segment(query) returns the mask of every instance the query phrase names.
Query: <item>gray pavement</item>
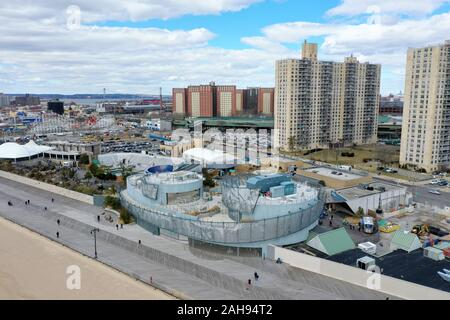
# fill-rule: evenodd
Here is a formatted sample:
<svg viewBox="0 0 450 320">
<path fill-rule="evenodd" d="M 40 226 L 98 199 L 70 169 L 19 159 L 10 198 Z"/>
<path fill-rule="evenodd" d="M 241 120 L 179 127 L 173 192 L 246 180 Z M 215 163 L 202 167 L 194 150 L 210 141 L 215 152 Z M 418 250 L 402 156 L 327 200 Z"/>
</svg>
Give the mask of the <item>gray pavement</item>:
<svg viewBox="0 0 450 320">
<path fill-rule="evenodd" d="M 262 261 L 258 267 L 251 266 L 227 259 L 210 259 L 194 255 L 185 243 L 153 235 L 136 225 L 128 225 L 117 231 L 115 225 L 105 221 L 97 222 L 97 215 L 104 211 L 100 208 L 60 196 L 9 180 L 0 178 L 0 215 L 91 257 L 94 255 L 93 238 L 89 233 L 90 228 L 100 228 L 98 243 L 98 260 L 146 282 L 152 277 L 154 285 L 181 298 L 205 299 L 384 299 L 385 295 L 341 281 L 297 269 L 288 269 L 283 265 L 277 265 L 271 261 Z M 245 284 L 256 270 L 261 278 L 251 286 L 250 290 L 245 290 Z M 13 208 L 7 205 L 8 199 L 14 203 Z M 24 202 L 28 199 L 32 202 L 28 207 Z M 56 230 L 60 231 L 60 238 L 56 239 Z M 61 221 L 59 228 L 56 221 L 59 217 Z M 142 240 L 142 245 L 138 246 L 138 240 Z M 305 279 L 315 279 L 312 282 Z M 51 198 L 56 199 L 53 204 Z"/>
<path fill-rule="evenodd" d="M 397 184 L 408 188 L 408 191 L 413 194 L 413 201 L 419 203 L 425 204 L 431 206 L 436 206 L 441 208 L 450 207 L 450 197 L 449 188 L 445 189 L 439 188 L 429 185 L 417 184 L 419 183 L 413 184 L 399 183 Z M 437 195 L 429 192 L 431 190 L 435 190 L 440 189 L 441 194 Z M 386 181 L 388 179 L 383 179 L 378 177 L 374 177 L 375 181 L 376 180 Z"/>
</svg>

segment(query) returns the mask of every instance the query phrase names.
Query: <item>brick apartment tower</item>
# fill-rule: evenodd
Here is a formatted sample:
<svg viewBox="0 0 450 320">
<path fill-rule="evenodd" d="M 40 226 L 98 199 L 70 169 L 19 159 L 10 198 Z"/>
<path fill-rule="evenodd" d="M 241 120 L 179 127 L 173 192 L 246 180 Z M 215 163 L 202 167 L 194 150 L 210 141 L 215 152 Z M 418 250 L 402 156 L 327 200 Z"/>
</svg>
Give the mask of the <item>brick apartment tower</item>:
<svg viewBox="0 0 450 320">
<path fill-rule="evenodd" d="M 274 112 L 274 88 L 259 88 L 258 93 L 258 106 L 257 113 L 266 116 L 273 116 Z"/>
</svg>

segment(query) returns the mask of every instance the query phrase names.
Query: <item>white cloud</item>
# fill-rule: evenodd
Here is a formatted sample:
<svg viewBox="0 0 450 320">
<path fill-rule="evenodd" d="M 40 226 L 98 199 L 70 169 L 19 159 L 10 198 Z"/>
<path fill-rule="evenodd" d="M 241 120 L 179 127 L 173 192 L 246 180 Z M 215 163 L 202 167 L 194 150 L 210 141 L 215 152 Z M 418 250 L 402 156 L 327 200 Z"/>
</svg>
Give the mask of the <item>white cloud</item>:
<svg viewBox="0 0 450 320">
<path fill-rule="evenodd" d="M 444 4 L 450 2 L 449 0 L 343 0 L 341 4 L 327 11 L 328 16 L 356 16 L 362 14 L 395 14 L 419 16 L 429 14 L 433 12 Z"/>
<path fill-rule="evenodd" d="M 26 92 L 44 93 L 49 92 L 71 93 L 80 92 L 100 92 L 105 87 L 110 92 L 155 93 L 161 85 L 168 93 L 174 86 L 183 86 L 193 83 L 204 83 L 214 80 L 220 83 L 248 86 L 261 85 L 268 86 L 273 85 L 273 62 L 279 56 L 277 52 L 255 48 L 243 50 L 229 50 L 213 47 L 208 42 L 217 35 L 204 28 L 185 30 L 170 30 L 155 28 L 106 27 L 82 24 L 79 28 L 69 29 L 66 24 L 66 7 L 74 2 L 36 0 L 32 1 L 15 1 L 14 5 L 4 2 L 0 3 L 0 78 L 0 90 L 11 93 Z M 260 0 L 231 0 L 203 1 L 166 0 L 142 1 L 76 1 L 81 8 L 83 21 L 91 21 L 165 18 L 187 14 L 217 14 L 222 12 L 239 10 Z"/>
<path fill-rule="evenodd" d="M 13 18 L 38 19 L 38 20 L 45 19 L 52 16 L 52 19 L 65 19 L 66 9 L 70 6 L 76 5 L 80 8 L 82 21 L 84 22 L 107 21 L 138 21 L 158 18 L 167 19 L 190 14 L 194 15 L 217 14 L 225 12 L 239 11 L 262 0 L 125 0 L 75 0 L 60 0 L 56 1 L 52 0 L 15 0 L 13 1 L 2 1 L 0 4 L 0 11 L 6 16 Z"/>
</svg>

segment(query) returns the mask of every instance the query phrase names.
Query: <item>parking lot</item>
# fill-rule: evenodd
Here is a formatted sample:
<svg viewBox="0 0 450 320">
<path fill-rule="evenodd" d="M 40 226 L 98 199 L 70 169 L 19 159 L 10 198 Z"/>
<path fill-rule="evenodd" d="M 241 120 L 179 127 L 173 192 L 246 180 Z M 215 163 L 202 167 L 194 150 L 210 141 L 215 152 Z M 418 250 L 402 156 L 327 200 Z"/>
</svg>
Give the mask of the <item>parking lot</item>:
<svg viewBox="0 0 450 320">
<path fill-rule="evenodd" d="M 153 153 L 158 154 L 160 150 L 160 145 L 159 141 L 136 141 L 132 142 L 114 141 L 106 141 L 108 142 L 103 142 L 101 147 L 102 149 L 102 153 L 122 153 L 120 152 L 129 153 L 141 153 L 143 150 L 149 153 Z"/>
</svg>

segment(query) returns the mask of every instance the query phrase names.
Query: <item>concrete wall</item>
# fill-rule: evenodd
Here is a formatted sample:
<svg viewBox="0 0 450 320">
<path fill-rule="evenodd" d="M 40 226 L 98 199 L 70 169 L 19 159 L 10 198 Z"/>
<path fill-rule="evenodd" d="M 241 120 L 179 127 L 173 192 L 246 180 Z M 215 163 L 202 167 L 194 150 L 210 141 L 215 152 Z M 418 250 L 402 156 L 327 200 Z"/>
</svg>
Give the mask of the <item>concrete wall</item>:
<svg viewBox="0 0 450 320">
<path fill-rule="evenodd" d="M 368 288 L 368 284 L 375 283 L 373 280 L 375 277 L 379 276 L 379 287 L 376 291 L 384 293 L 388 295 L 394 296 L 405 299 L 443 299 L 450 300 L 450 294 L 446 292 L 427 287 L 410 282 L 383 275 L 376 275 L 371 272 L 369 272 L 343 264 L 319 258 L 290 250 L 271 245 L 268 246 L 267 258 L 274 260 L 280 258 L 284 262 L 294 267 L 320 274 L 366 288 Z"/>
<path fill-rule="evenodd" d="M 60 187 L 50 184 L 32 179 L 14 174 L 0 170 L 0 177 L 1 177 L 18 182 L 37 188 L 43 190 L 64 196 L 72 199 L 90 204 L 94 204 L 93 197 L 88 195 L 77 192 Z"/>
</svg>

